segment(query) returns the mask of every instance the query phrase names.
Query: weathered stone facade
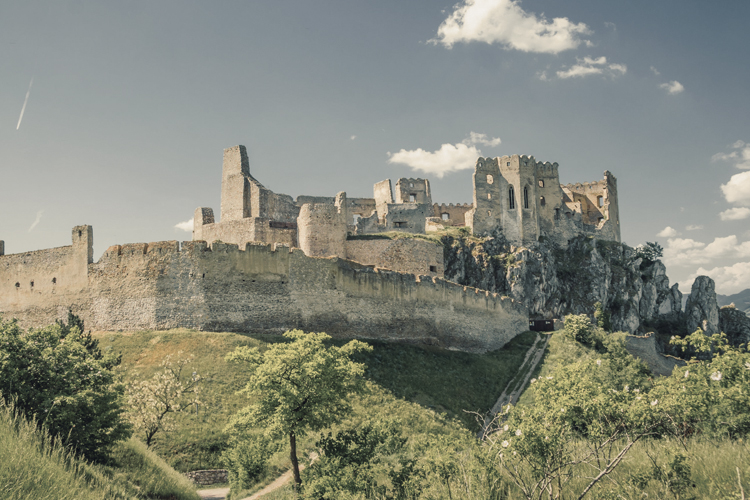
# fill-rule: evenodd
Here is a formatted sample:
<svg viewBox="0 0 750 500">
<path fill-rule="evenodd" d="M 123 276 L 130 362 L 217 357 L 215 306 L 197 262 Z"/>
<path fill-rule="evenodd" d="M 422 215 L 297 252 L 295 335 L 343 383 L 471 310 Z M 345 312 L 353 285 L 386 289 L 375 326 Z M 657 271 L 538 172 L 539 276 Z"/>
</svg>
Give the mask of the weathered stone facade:
<svg viewBox="0 0 750 500">
<path fill-rule="evenodd" d="M 301 249 L 252 242 L 241 249 L 235 244 L 173 241 L 119 245 L 108 248 L 97 263 L 92 258 L 93 231 L 90 226 L 74 227 L 72 246 L 0 256 L 0 315 L 18 318 L 23 326 L 41 326 L 65 317 L 69 308 L 84 319 L 88 328 L 107 331 L 122 330 L 185 328 L 214 331 L 241 331 L 279 333 L 291 328 L 326 332 L 334 336 L 368 338 L 432 344 L 472 351 L 497 349 L 528 327 L 526 308 L 506 297 L 432 277 L 378 270 L 342 259 L 308 257 Z M 397 248 L 383 247 L 382 255 L 397 254 Z"/>
<path fill-rule="evenodd" d="M 507 241 L 517 245 L 531 246 L 542 238 L 566 247 L 570 239 L 583 234 L 594 236 L 599 239 L 620 242 L 619 213 L 617 198 L 617 185 L 615 177 L 608 171 L 604 171 L 604 180 L 597 182 L 561 186 L 559 181 L 558 164 L 537 162 L 533 156 L 514 155 L 495 158 L 478 158 L 473 177 L 474 189 L 474 208 L 466 214 L 466 225 L 471 227 L 474 235 L 494 234 L 499 230 Z"/>
<path fill-rule="evenodd" d="M 336 256 L 375 266 L 388 262 L 395 271 L 442 276 L 431 269 L 444 267 L 441 259 L 422 268 L 424 244 L 408 257 L 405 243 L 398 259 L 381 254 L 383 244 L 364 239 L 352 245 L 347 238 L 348 234 L 359 236 L 393 231 L 419 234 L 441 230 L 447 226 L 469 226 L 475 235 L 500 233 L 510 243 L 529 246 L 544 238 L 566 247 L 569 240 L 581 234 L 592 235 L 603 240 L 620 241 L 616 178 L 606 171 L 604 181 L 561 186 L 559 182 L 558 165 L 538 162 L 532 157 L 515 155 L 498 158 L 478 158 L 473 178 L 474 200 L 472 204 L 433 204 L 429 180 L 419 178 L 399 178 L 393 188 L 390 178 L 375 184 L 372 198 L 348 198 L 343 191 L 335 197 L 298 196 L 296 200 L 287 195 L 272 193 L 251 176 L 245 146 L 235 146 L 224 151 L 222 186 L 221 220 L 216 222 L 212 208 L 200 207 L 195 211 L 193 241 L 234 243 L 242 247 L 248 242 L 279 243 L 303 249 L 308 256 Z"/>
</svg>

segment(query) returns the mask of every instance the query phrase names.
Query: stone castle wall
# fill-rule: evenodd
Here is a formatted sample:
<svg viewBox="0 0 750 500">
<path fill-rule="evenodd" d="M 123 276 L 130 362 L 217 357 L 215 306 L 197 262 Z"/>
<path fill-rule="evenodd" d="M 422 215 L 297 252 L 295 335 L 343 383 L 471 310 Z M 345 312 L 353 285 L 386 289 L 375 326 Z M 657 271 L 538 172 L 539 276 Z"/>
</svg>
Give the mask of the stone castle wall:
<svg viewBox="0 0 750 500">
<path fill-rule="evenodd" d="M 0 256 L 0 281 L 4 287 L 0 299 L 0 312 L 5 317 L 17 317 L 23 326 L 42 326 L 64 317 L 69 307 L 84 319 L 88 328 L 107 331 L 118 330 L 185 328 L 214 331 L 238 331 L 278 333 L 294 327 L 309 331 L 324 331 L 334 336 L 368 338 L 426 343 L 473 351 L 496 349 L 527 328 L 528 318 L 525 308 L 510 299 L 436 278 L 373 269 L 343 259 L 307 257 L 302 250 L 277 245 L 249 244 L 241 251 L 237 245 L 214 242 L 211 246 L 201 241 L 181 242 L 170 241 L 111 246 L 97 263 L 88 263 L 88 251 L 75 245 L 59 250 Z M 62 277 L 53 289 L 28 291 L 13 290 L 17 280 L 40 282 L 52 277 Z M 22 276 L 17 266 L 24 258 Z"/>
<path fill-rule="evenodd" d="M 346 245 L 346 258 L 365 265 L 417 275 L 444 277 L 444 263 L 443 248 L 435 243 L 415 238 L 402 238 L 404 239 L 347 240 Z"/>
</svg>

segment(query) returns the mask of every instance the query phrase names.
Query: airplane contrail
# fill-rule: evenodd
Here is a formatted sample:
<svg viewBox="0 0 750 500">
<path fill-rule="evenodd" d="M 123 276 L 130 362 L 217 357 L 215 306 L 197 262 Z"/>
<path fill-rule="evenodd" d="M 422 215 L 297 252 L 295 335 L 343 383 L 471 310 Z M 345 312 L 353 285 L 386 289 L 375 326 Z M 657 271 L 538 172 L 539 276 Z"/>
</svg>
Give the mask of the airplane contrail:
<svg viewBox="0 0 750 500">
<path fill-rule="evenodd" d="M 17 126 L 17 131 L 20 127 L 20 126 L 25 110 L 29 97 L 32 84 L 33 84 L 33 76 L 32 78 L 29 85 L 21 112 Z"/>
</svg>

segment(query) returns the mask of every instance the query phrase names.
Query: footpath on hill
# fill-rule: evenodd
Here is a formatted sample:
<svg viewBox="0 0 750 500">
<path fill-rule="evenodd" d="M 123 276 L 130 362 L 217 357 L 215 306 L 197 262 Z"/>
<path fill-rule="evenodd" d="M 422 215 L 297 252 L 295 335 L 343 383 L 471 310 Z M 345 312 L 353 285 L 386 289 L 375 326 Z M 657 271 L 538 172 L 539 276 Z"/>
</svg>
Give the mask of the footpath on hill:
<svg viewBox="0 0 750 500">
<path fill-rule="evenodd" d="M 538 334 L 535 343 L 528 350 L 517 376 L 510 381 L 488 414 L 478 434 L 478 439 L 484 439 L 489 427 L 503 407 L 510 404 L 515 405 L 524 390 L 528 385 L 532 375 L 543 357 L 550 339 L 551 335 Z"/>
</svg>

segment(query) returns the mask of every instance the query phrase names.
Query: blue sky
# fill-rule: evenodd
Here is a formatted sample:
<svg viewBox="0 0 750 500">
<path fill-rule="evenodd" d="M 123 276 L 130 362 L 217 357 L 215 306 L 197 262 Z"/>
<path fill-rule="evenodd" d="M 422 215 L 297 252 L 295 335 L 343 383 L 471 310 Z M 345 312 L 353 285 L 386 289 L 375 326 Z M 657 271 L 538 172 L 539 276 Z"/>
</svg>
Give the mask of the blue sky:
<svg viewBox="0 0 750 500">
<path fill-rule="evenodd" d="M 274 191 L 289 194 L 372 196 L 372 183 L 387 178 L 422 176 L 430 178 L 435 202 L 471 202 L 471 168 L 477 155 L 530 154 L 543 161 L 559 162 L 562 183 L 600 179 L 605 168 L 618 178 L 623 241 L 631 245 L 658 240 L 664 247 L 668 274 L 686 293 L 694 275 L 707 273 L 716 280 L 719 293 L 732 293 L 750 287 L 750 150 L 749 33 L 750 2 L 646 1 L 617 2 L 524 0 L 422 1 L 276 1 L 232 2 L 0 2 L 0 236 L 10 253 L 69 244 L 70 229 L 77 224 L 94 225 L 96 258 L 111 244 L 191 238 L 174 225 L 189 220 L 196 206 L 219 208 L 222 149 L 239 143 L 248 146 L 252 174 Z"/>
</svg>

